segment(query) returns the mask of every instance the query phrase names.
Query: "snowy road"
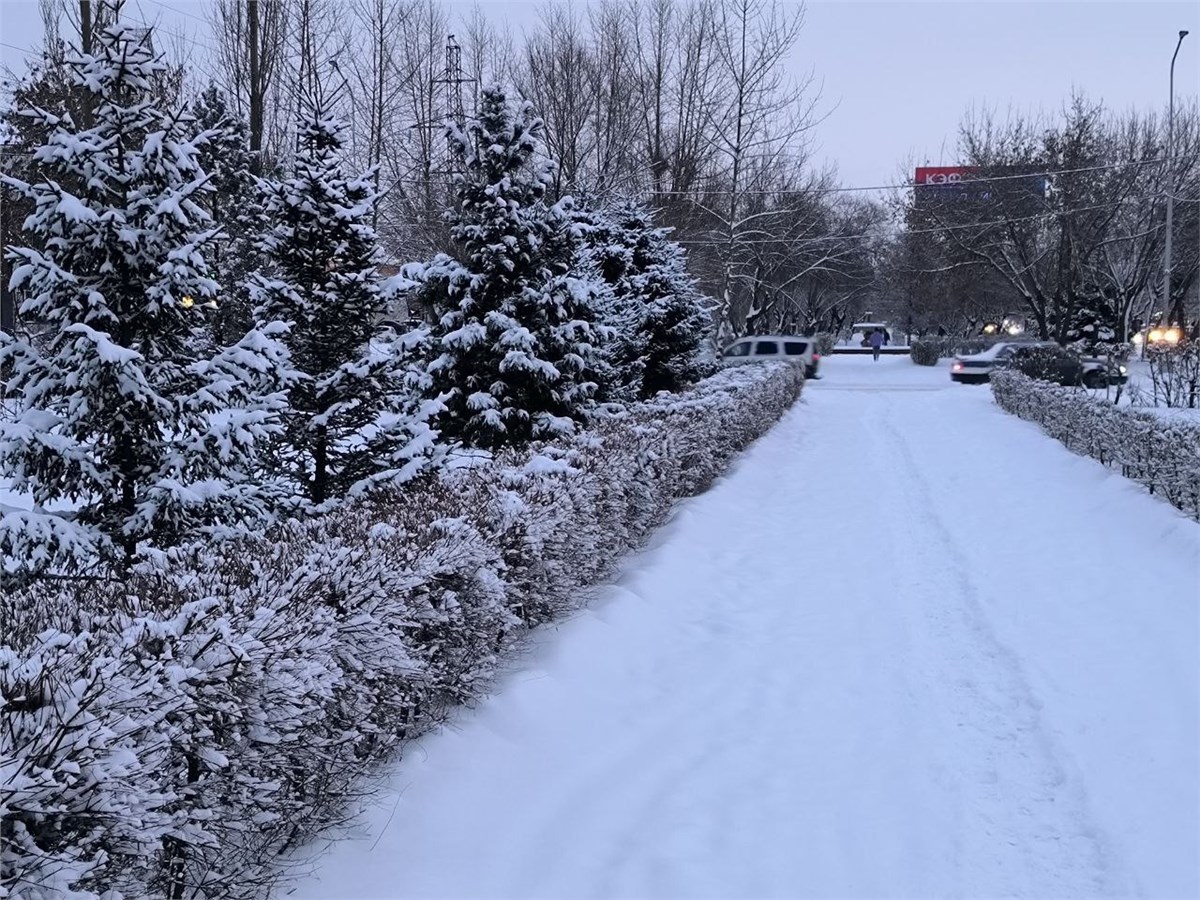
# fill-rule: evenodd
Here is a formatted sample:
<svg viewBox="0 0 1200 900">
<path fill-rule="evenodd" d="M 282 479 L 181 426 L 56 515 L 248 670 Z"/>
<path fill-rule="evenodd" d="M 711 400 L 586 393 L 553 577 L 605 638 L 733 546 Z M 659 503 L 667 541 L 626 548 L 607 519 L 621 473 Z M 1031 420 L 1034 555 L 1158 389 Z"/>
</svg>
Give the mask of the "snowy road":
<svg viewBox="0 0 1200 900">
<path fill-rule="evenodd" d="M 532 656 L 492 699 L 410 752 L 356 839 L 336 843 L 292 896 L 301 898 L 1141 896 L 1200 896 L 1200 658 L 1200 526 L 993 406 L 988 389 L 950 385 L 944 368 L 922 370 L 903 358 L 842 358 L 829 359 L 825 379 L 709 493 L 685 505 L 649 551 L 631 561 L 619 583 L 573 621 L 542 634 Z"/>
</svg>

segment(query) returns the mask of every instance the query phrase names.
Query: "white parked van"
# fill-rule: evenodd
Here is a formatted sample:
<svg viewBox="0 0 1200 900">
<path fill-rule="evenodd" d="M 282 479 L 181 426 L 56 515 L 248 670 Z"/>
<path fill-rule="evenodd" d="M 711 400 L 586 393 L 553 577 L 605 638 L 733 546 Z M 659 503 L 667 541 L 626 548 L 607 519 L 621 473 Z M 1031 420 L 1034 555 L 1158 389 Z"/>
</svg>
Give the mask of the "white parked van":
<svg viewBox="0 0 1200 900">
<path fill-rule="evenodd" d="M 742 337 L 727 347 L 721 356 L 724 365 L 735 365 L 753 362 L 776 361 L 785 361 L 804 366 L 806 378 L 817 378 L 821 355 L 815 351 L 816 342 L 815 338 L 791 335 L 762 335 Z"/>
</svg>

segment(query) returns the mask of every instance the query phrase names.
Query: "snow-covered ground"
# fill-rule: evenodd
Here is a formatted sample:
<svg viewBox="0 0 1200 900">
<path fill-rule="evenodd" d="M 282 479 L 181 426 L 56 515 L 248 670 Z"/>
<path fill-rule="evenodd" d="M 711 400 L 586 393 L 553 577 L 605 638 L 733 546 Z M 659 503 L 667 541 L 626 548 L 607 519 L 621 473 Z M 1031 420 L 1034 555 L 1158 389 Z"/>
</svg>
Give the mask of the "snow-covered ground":
<svg viewBox="0 0 1200 900">
<path fill-rule="evenodd" d="M 531 654 L 489 700 L 407 754 L 362 822 L 361 836 L 334 844 L 292 898 L 503 897 L 764 897 L 1097 896 L 1194 897 L 1200 894 L 1200 617 L 1200 525 L 994 407 L 988 388 L 950 385 L 945 366 L 922 369 L 905 358 L 834 357 L 798 406 L 709 493 L 683 505 L 652 548 L 627 563 L 622 578 L 573 621 L 539 633 Z"/>
<path fill-rule="evenodd" d="M 1138 411 L 1150 413 L 1164 419 L 1200 423 L 1200 408 L 1154 406 L 1153 381 L 1149 365 L 1146 361 L 1136 357 L 1127 362 L 1129 370 L 1129 384 L 1120 394 L 1118 406 L 1130 406 Z M 1113 390 L 1094 392 L 1099 397 L 1114 397 Z M 1140 394 L 1136 404 L 1132 404 L 1135 392 Z"/>
</svg>

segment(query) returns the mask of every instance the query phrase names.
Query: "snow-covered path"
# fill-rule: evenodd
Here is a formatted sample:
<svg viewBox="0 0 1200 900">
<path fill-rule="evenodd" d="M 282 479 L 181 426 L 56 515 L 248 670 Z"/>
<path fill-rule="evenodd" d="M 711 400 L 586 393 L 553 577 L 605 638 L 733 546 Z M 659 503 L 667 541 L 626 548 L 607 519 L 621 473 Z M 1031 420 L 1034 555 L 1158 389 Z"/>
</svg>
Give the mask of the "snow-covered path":
<svg viewBox="0 0 1200 900">
<path fill-rule="evenodd" d="M 993 407 L 988 389 L 951 386 L 943 367 L 922 370 L 903 358 L 842 358 L 829 359 L 824 380 L 708 494 L 686 504 L 650 550 L 630 562 L 618 584 L 574 620 L 540 635 L 532 657 L 486 703 L 408 753 L 356 839 L 336 843 L 292 896 L 299 898 L 1093 896 L 1195 897 L 1200 894 L 1200 527 L 1089 460 L 1074 457 L 1035 429 Z"/>
</svg>

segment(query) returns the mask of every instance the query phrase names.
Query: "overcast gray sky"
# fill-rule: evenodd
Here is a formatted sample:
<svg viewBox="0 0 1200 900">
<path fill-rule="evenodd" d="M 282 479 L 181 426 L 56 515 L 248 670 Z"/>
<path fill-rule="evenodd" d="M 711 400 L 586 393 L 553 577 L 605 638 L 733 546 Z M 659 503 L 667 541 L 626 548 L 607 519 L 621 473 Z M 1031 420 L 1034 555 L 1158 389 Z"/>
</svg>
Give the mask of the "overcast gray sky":
<svg viewBox="0 0 1200 900">
<path fill-rule="evenodd" d="M 957 124 L 971 105 L 1034 112 L 1058 110 L 1075 88 L 1115 109 L 1166 107 L 1170 58 L 1180 29 L 1189 29 L 1176 65 L 1176 98 L 1196 97 L 1200 80 L 1200 2 L 1098 2 L 991 0 L 932 2 L 817 0 L 808 4 L 807 22 L 796 51 L 796 71 L 813 70 L 822 87 L 827 118 L 817 130 L 818 154 L 836 163 L 846 185 L 893 183 L 910 161 L 953 165 Z M 206 0 L 129 0 L 130 15 L 156 22 L 192 41 L 198 64 L 203 65 Z M 0 49 L 5 65 L 19 69 L 25 58 L 18 49 L 34 49 L 41 39 L 36 0 L 0 0 Z M 517 33 L 534 22 L 541 0 L 480 0 L 496 21 L 507 21 Z"/>
</svg>

